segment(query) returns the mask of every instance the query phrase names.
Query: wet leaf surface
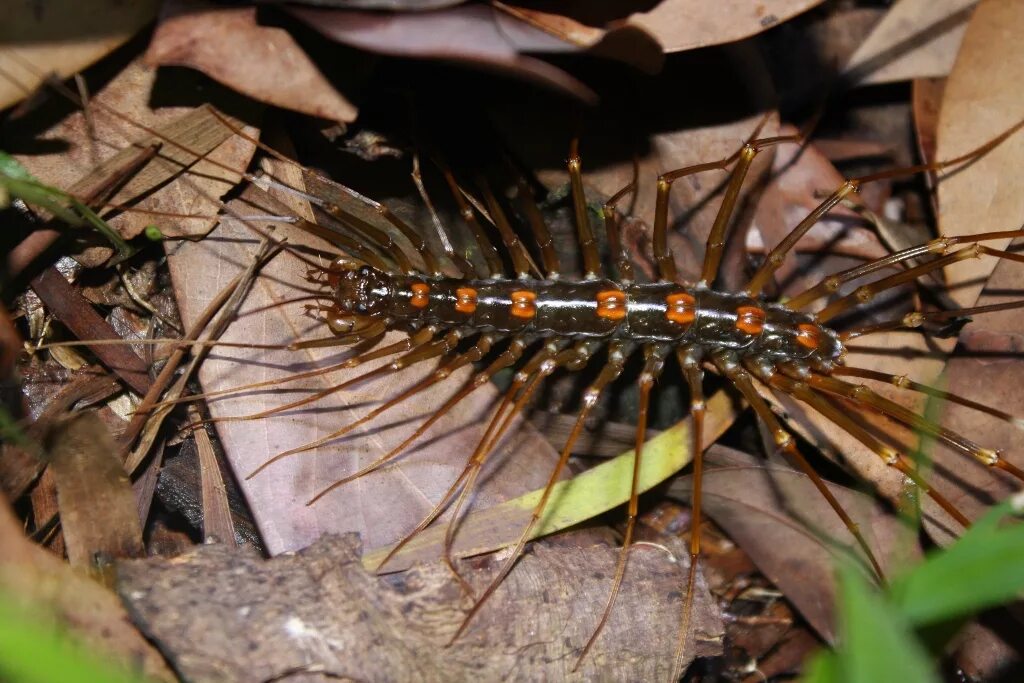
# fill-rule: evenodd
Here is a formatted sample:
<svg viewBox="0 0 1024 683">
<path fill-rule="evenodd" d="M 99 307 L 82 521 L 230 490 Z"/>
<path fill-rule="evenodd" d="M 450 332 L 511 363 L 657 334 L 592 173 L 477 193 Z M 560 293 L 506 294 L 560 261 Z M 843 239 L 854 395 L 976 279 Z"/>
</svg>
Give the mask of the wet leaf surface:
<svg viewBox="0 0 1024 683">
<path fill-rule="evenodd" d="M 356 537 L 329 535 L 302 552 L 265 561 L 251 554 L 234 553 L 219 545 L 202 547 L 173 561 L 151 560 L 119 564 L 120 592 L 145 632 L 156 641 L 188 680 L 246 681 L 309 674 L 310 680 L 331 679 L 448 681 L 470 675 L 485 680 L 666 680 L 676 637 L 686 568 L 685 549 L 643 545 L 634 549 L 621 595 L 601 638 L 576 673 L 571 669 L 602 608 L 614 568 L 615 548 L 534 547 L 480 611 L 465 634 L 450 647 L 444 647 L 458 627 L 470 603 L 441 564 L 421 566 L 394 578 L 378 578 L 362 570 Z M 704 654 L 719 651 L 722 624 L 705 586 L 700 582 L 695 602 L 696 651 Z M 496 565 L 470 567 L 465 574 L 477 591 L 482 590 Z"/>
</svg>

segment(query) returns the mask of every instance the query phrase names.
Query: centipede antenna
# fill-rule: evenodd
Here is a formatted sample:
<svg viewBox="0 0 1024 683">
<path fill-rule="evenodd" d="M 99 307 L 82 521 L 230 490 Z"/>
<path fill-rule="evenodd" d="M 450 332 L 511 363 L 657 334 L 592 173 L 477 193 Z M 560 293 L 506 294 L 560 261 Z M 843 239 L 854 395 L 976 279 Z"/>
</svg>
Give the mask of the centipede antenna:
<svg viewBox="0 0 1024 683">
<path fill-rule="evenodd" d="M 690 565 L 688 571 L 686 595 L 684 601 L 683 615 L 674 656 L 674 671 L 681 671 L 689 638 L 698 565 L 701 551 L 703 454 L 704 442 L 703 436 L 706 408 L 703 387 L 703 372 L 700 368 L 700 349 L 694 346 L 677 348 L 676 354 L 690 393 L 691 439 L 691 451 L 693 462 L 691 509 Z"/>
<path fill-rule="evenodd" d="M 639 478 L 645 439 L 651 390 L 664 365 L 664 360 L 669 348 L 661 344 L 649 344 L 644 346 L 645 362 L 638 380 L 639 392 L 638 422 L 635 434 L 634 457 L 625 531 L 608 600 L 597 625 L 584 647 L 574 666 L 574 670 L 578 669 L 581 663 L 596 642 L 607 622 L 623 582 L 639 508 Z"/>
<path fill-rule="evenodd" d="M 725 353 L 717 356 L 713 359 L 716 366 L 736 387 L 750 404 L 758 417 L 768 429 L 774 440 L 778 451 L 788 456 L 811 481 L 824 499 L 836 513 L 865 555 L 879 580 L 884 583 L 885 575 L 877 558 L 861 532 L 859 527 L 799 450 L 793 437 L 782 425 L 753 385 L 750 375 L 736 360 L 733 354 Z M 773 370 L 767 375 L 761 375 L 764 381 L 769 382 L 779 374 Z"/>
<path fill-rule="evenodd" d="M 815 224 L 837 204 L 848 196 L 857 192 L 862 185 L 880 180 L 908 176 L 928 171 L 937 171 L 979 158 L 987 153 L 1024 126 L 1024 119 L 1003 133 L 975 149 L 954 159 L 894 169 L 845 180 L 843 184 L 793 229 L 769 254 L 751 279 L 746 289 L 748 296 L 758 297 L 767 283 L 782 264 L 786 256 L 811 227 Z"/>
<path fill-rule="evenodd" d="M 420 169 L 419 154 L 414 152 L 412 156 L 413 162 L 411 176 L 415 186 L 428 212 L 433 226 L 445 254 L 455 265 L 464 278 L 471 279 L 479 275 L 472 263 L 455 251 L 447 232 L 444 228 L 424 185 Z"/>
<path fill-rule="evenodd" d="M 619 282 L 628 283 L 634 281 L 634 273 L 631 261 L 623 246 L 619 229 L 619 214 L 617 208 L 618 202 L 628 194 L 635 196 L 638 187 L 639 167 L 639 159 L 634 155 L 633 162 L 633 173 L 631 181 L 625 186 L 619 190 L 603 205 L 602 210 L 606 231 L 609 252 L 615 260 Z"/>
<path fill-rule="evenodd" d="M 912 428 L 939 439 L 958 452 L 971 457 L 988 467 L 994 467 L 1006 471 L 1018 479 L 1024 481 L 1021 471 L 1011 465 L 1008 467 L 1004 466 L 999 451 L 982 447 L 957 433 L 920 416 L 900 405 L 879 395 L 868 387 L 813 373 L 808 380 L 810 386 L 821 391 L 843 397 L 870 408 Z"/>
<path fill-rule="evenodd" d="M 435 157 L 434 161 L 439 168 L 454 198 L 464 223 L 468 226 L 487 265 L 490 278 L 501 278 L 504 274 L 504 268 L 499 254 L 493 243 L 482 228 L 450 169 L 439 159 Z"/>
<path fill-rule="evenodd" d="M 546 278 L 554 280 L 559 277 L 561 266 L 560 260 L 554 245 L 553 240 L 547 225 L 536 203 L 535 198 L 528 182 L 519 174 L 517 180 L 517 198 L 529 225 L 535 241 L 541 253 L 541 258 Z"/>
<path fill-rule="evenodd" d="M 577 239 L 583 261 L 583 273 L 584 279 L 595 279 L 599 277 L 601 270 L 600 255 L 589 218 L 585 193 L 582 180 L 582 162 L 579 153 L 579 139 L 575 136 L 570 143 L 570 150 L 567 165 L 570 181 L 577 233 Z"/>
<path fill-rule="evenodd" d="M 606 386 L 618 378 L 622 371 L 626 360 L 623 342 L 614 341 L 609 344 L 608 359 L 595 380 L 584 393 L 581 408 L 563 449 L 538 502 L 531 513 L 531 517 L 508 557 L 504 561 L 498 573 L 491 581 L 466 615 L 450 642 L 455 642 L 461 635 L 486 601 L 495 591 L 522 555 L 526 544 L 532 536 L 542 517 L 552 492 L 567 464 L 573 448 L 581 433 L 586 420 Z"/>
<path fill-rule="evenodd" d="M 515 276 L 521 279 L 526 279 L 530 277 L 531 271 L 539 275 L 539 271 L 521 241 L 514 231 L 505 212 L 498 202 L 488 181 L 481 175 L 476 179 L 483 195 L 484 200 L 495 226 L 499 233 L 506 250 L 512 260 Z"/>
<path fill-rule="evenodd" d="M 920 477 L 911 461 L 906 455 L 886 446 L 842 411 L 837 408 L 823 396 L 816 393 L 806 384 L 776 373 L 768 380 L 772 386 L 804 402 L 848 433 L 874 453 L 888 466 L 897 470 L 910 479 L 919 489 L 927 494 L 955 520 L 966 529 L 971 523 L 955 506 Z"/>
<path fill-rule="evenodd" d="M 911 380 L 905 375 L 898 375 L 880 372 L 864 368 L 858 368 L 844 365 L 833 368 L 831 374 L 835 376 L 849 376 L 870 379 L 890 384 L 899 388 L 917 392 L 936 398 L 958 404 L 1007 422 L 1020 429 L 1024 429 L 1024 420 L 1016 417 L 1005 412 L 968 399 L 962 396 Z M 1024 307 L 1024 301 L 1018 304 Z"/>
</svg>

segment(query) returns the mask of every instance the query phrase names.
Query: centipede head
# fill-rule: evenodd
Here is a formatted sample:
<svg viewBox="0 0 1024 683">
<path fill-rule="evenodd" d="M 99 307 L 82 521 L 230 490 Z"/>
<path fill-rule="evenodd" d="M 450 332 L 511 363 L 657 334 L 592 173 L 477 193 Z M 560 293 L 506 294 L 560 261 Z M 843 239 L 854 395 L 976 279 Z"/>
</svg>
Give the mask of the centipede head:
<svg viewBox="0 0 1024 683">
<path fill-rule="evenodd" d="M 389 275 L 365 264 L 345 259 L 337 259 L 330 266 L 327 280 L 330 287 L 333 304 L 326 312 L 327 323 L 333 332 L 338 335 L 357 334 L 377 325 L 386 314 L 389 302 L 393 296 L 393 282 Z"/>
</svg>

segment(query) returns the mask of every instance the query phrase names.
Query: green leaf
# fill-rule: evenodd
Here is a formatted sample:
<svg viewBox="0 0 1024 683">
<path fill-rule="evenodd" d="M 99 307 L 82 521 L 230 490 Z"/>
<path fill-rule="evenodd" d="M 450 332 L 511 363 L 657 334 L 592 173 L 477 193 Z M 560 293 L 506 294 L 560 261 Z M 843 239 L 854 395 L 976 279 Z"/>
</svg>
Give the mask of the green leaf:
<svg viewBox="0 0 1024 683">
<path fill-rule="evenodd" d="M 991 606 L 1004 603 L 1018 597 L 1024 588 L 1024 524 L 1001 524 L 1012 510 L 1010 501 L 994 508 L 966 532 L 961 539 L 944 551 L 935 554 L 893 584 L 892 595 L 908 620 L 916 626 L 930 625 L 965 616 Z"/>
<path fill-rule="evenodd" d="M 904 616 L 869 587 L 854 569 L 845 566 L 840 572 L 841 645 L 837 652 L 837 665 L 830 672 L 842 672 L 841 680 L 845 683 L 876 683 L 880 681 L 899 681 L 903 683 L 936 683 L 940 680 L 920 642 L 915 638 Z"/>
<path fill-rule="evenodd" d="M 0 175 L 5 176 L 9 178 L 34 182 L 38 182 L 14 157 L 7 153 L 0 151 Z"/>
<path fill-rule="evenodd" d="M 839 659 L 835 653 L 825 650 L 820 650 L 807 661 L 804 666 L 804 672 L 801 678 L 802 683 L 845 683 L 845 678 L 839 667 Z"/>
<path fill-rule="evenodd" d="M 18 608 L 4 595 L 0 593 L 0 680 L 24 683 L 50 683 L 54 681 L 65 683 L 132 683 L 141 681 L 139 677 L 132 676 L 99 659 L 66 634 L 51 626 L 38 621 L 26 610 Z"/>
</svg>

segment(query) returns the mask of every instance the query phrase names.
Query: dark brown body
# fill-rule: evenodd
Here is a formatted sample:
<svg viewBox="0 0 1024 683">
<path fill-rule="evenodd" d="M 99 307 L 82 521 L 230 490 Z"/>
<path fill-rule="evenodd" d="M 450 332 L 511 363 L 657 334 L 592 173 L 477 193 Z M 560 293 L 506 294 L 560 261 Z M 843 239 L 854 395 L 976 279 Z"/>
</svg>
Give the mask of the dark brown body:
<svg viewBox="0 0 1024 683">
<path fill-rule="evenodd" d="M 810 316 L 792 311 L 781 305 L 757 301 L 743 295 L 718 292 L 710 289 L 687 288 L 673 283 L 621 284 L 605 279 L 574 281 L 519 279 L 466 280 L 461 279 L 393 276 L 390 285 L 388 314 L 397 323 L 413 328 L 428 324 L 470 328 L 481 331 L 559 336 L 580 339 L 587 338 L 620 339 L 643 343 L 666 343 L 677 346 L 695 344 L 738 351 L 744 355 L 757 355 L 783 361 L 807 360 L 816 365 L 830 365 L 842 354 L 842 345 L 836 334 L 827 328 L 822 328 L 817 349 L 799 344 L 797 325 L 814 323 Z M 667 297 L 683 293 L 692 296 L 696 302 L 694 320 L 682 325 L 669 319 Z M 625 315 L 617 320 L 598 315 L 598 294 L 618 290 L 625 294 Z M 737 324 L 737 310 L 744 306 L 761 308 L 765 315 L 763 330 L 758 334 L 745 333 Z M 536 293 L 534 314 L 528 317 L 513 315 L 513 293 L 524 291 Z M 469 288 L 476 292 L 476 308 L 471 313 L 457 310 L 457 290 Z M 413 285 L 427 285 L 426 303 L 421 297 L 415 307 Z"/>
</svg>

